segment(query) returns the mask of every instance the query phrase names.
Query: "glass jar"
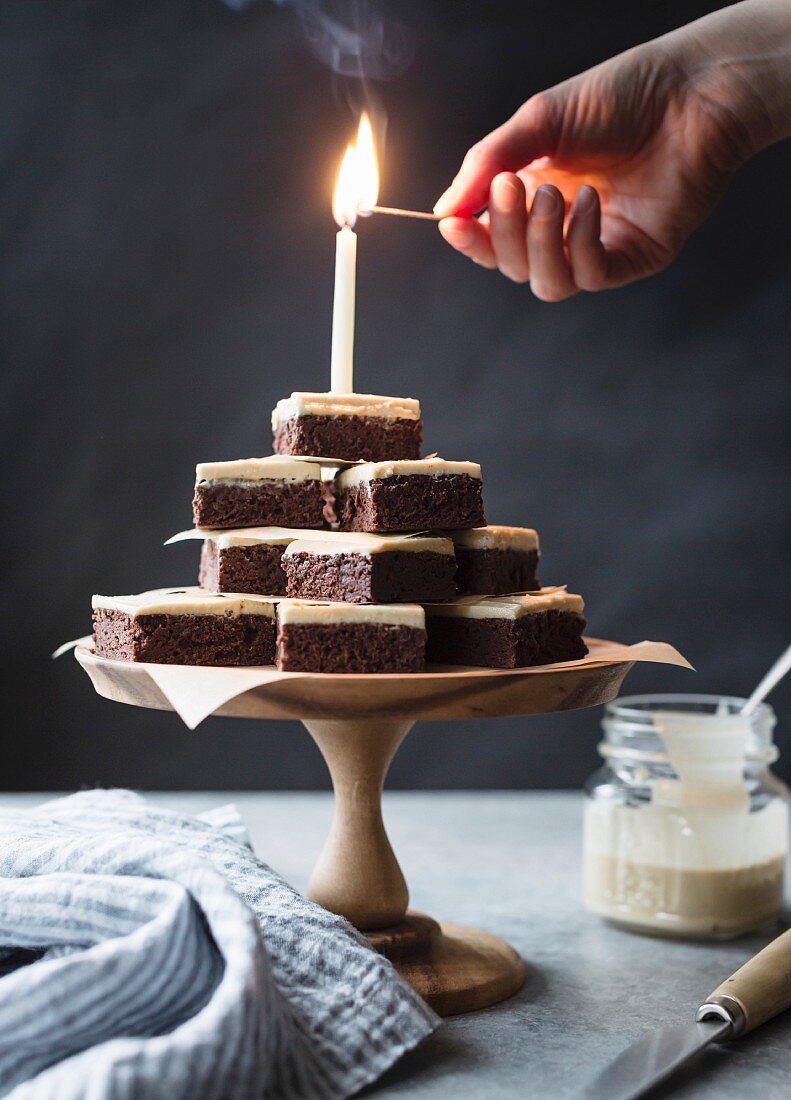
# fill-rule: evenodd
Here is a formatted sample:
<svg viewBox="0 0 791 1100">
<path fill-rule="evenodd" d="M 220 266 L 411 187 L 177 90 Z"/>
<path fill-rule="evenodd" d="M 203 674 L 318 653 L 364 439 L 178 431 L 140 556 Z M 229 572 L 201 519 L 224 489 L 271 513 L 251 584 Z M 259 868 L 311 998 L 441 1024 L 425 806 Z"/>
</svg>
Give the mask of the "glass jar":
<svg viewBox="0 0 791 1100">
<path fill-rule="evenodd" d="M 769 771 L 778 754 L 773 741 L 774 711 L 763 703 L 747 719 L 739 713 L 746 700 L 723 696 L 691 695 L 621 697 L 605 707 L 600 754 L 606 762 L 586 783 L 583 849 L 583 901 L 589 910 L 622 927 L 653 934 L 701 938 L 729 938 L 776 921 L 782 912 L 788 829 L 787 788 Z"/>
</svg>

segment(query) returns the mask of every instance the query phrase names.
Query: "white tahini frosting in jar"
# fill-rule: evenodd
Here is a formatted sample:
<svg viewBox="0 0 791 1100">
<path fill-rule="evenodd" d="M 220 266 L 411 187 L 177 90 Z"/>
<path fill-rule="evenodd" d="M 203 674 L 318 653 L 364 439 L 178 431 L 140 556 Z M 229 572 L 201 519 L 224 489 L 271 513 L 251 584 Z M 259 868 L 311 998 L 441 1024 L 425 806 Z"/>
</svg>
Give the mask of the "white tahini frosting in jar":
<svg viewBox="0 0 791 1100">
<path fill-rule="evenodd" d="M 751 720 L 738 714 L 667 712 L 654 713 L 654 726 L 665 747 L 675 778 L 660 774 L 665 768 L 640 781 L 651 790 L 649 802 L 608 796 L 604 787 L 586 802 L 584 829 L 584 902 L 589 909 L 607 919 L 635 928 L 664 934 L 710 937 L 735 935 L 770 922 L 781 914 L 788 825 L 787 803 L 783 797 L 770 797 L 753 806 L 743 776 Z M 621 758 L 629 752 L 621 747 L 610 755 Z"/>
</svg>

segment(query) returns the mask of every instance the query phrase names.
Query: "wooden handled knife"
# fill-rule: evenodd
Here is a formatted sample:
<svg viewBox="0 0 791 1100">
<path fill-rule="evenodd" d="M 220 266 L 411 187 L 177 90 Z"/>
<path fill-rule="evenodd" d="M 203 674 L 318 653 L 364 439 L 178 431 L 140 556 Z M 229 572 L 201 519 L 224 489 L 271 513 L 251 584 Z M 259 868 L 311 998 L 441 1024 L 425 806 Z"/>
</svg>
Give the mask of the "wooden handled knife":
<svg viewBox="0 0 791 1100">
<path fill-rule="evenodd" d="M 646 1034 L 620 1055 L 583 1089 L 576 1094 L 575 1100 L 637 1100 L 689 1062 L 711 1043 L 729 1041 L 748 1033 L 791 1006 L 791 929 L 778 937 L 714 990 L 698 1010 L 693 1023 Z"/>
</svg>

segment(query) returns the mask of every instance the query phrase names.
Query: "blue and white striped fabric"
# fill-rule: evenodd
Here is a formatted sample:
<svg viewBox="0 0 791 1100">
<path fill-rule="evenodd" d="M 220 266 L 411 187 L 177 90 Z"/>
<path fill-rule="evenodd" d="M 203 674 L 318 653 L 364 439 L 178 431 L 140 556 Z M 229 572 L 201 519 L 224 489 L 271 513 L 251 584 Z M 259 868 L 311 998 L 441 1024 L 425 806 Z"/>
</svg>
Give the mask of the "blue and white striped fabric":
<svg viewBox="0 0 791 1100">
<path fill-rule="evenodd" d="M 55 801 L 24 814 L 0 810 L 0 1095 L 19 1100 L 239 1100 L 264 1097 L 307 1100 L 348 1096 L 372 1081 L 433 1030 L 438 1021 L 432 1012 L 348 923 L 304 899 L 252 854 L 240 816 L 232 806 L 193 819 L 153 807 L 128 791 L 90 791 Z"/>
</svg>

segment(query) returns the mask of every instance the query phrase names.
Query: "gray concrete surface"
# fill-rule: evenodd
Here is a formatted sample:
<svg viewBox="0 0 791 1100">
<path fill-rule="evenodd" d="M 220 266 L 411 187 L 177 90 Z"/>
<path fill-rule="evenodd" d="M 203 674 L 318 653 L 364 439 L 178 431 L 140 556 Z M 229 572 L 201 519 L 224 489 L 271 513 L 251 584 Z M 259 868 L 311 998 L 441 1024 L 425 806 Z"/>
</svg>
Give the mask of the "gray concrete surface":
<svg viewBox="0 0 791 1100">
<path fill-rule="evenodd" d="M 436 917 L 479 926 L 508 939 L 529 963 L 528 981 L 519 996 L 492 1009 L 447 1020 L 435 1036 L 402 1062 L 366 1095 L 384 1098 L 483 1100 L 517 1097 L 533 1100 L 567 1100 L 601 1066 L 646 1030 L 693 1018 L 696 1007 L 716 985 L 768 941 L 763 935 L 715 945 L 674 942 L 633 935 L 608 927 L 584 911 L 578 898 L 581 797 L 571 793 L 395 793 L 384 797 L 387 827 L 410 885 L 413 905 Z M 230 799 L 239 805 L 249 825 L 257 853 L 297 886 L 303 889 L 331 817 L 331 799 L 325 794 L 200 793 L 152 794 L 155 803 L 194 812 Z M 656 1096 L 695 1100 L 786 1100 L 791 1094 L 791 1016 L 777 1019 L 744 1040 L 706 1053 L 695 1067 Z M 3 806 L 24 805 L 47 795 L 0 795 Z"/>
</svg>

